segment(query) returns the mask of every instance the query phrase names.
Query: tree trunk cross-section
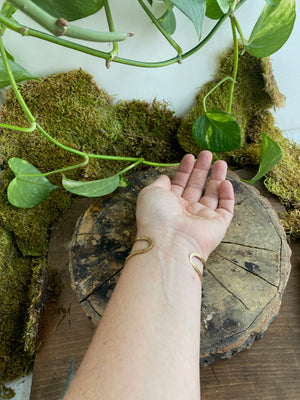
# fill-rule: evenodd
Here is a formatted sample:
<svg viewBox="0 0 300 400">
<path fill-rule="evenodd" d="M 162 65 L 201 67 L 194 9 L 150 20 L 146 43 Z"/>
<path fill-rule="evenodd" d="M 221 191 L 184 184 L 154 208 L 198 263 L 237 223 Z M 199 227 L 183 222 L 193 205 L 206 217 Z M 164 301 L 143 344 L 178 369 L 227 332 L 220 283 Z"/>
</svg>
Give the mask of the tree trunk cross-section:
<svg viewBox="0 0 300 400">
<path fill-rule="evenodd" d="M 228 173 L 228 178 L 233 184 L 235 195 L 235 208 L 233 220 L 222 242 L 208 259 L 203 278 L 200 365 L 207 365 L 219 358 L 229 358 L 237 352 L 250 347 L 255 339 L 260 338 L 279 311 L 282 295 L 287 282 L 290 270 L 290 252 L 283 229 L 276 214 L 266 199 L 261 196 L 256 189 L 240 181 L 234 173 Z M 125 188 L 120 188 L 113 194 L 96 200 L 78 220 L 71 244 L 70 257 L 70 268 L 72 285 L 86 314 L 97 324 L 101 317 L 120 275 L 122 267 L 134 241 L 136 233 L 135 210 L 137 195 L 142 188 L 151 183 L 162 173 L 173 176 L 175 168 L 160 168 L 137 172 L 129 178 L 130 185 Z"/>
</svg>

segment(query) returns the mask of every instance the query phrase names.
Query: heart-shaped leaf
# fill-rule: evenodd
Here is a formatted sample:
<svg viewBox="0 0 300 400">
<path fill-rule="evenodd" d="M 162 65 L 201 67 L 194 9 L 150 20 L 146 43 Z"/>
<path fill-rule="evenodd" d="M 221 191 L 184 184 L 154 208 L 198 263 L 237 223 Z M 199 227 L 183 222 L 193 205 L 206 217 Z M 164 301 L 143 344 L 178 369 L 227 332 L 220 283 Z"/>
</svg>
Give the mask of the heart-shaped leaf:
<svg viewBox="0 0 300 400">
<path fill-rule="evenodd" d="M 269 0 L 268 3 L 264 8 L 251 33 L 247 47 L 251 54 L 257 57 L 265 57 L 271 55 L 281 48 L 288 39 L 293 29 L 296 16 L 295 7 L 295 0 L 273 0 L 271 6 Z"/>
<path fill-rule="evenodd" d="M 27 176 L 30 175 L 43 175 L 38 169 L 28 162 L 19 158 L 12 158 L 8 160 L 9 166 L 15 174 L 15 178 L 10 183 L 8 187 L 7 194 L 9 202 L 16 207 L 23 208 L 30 208 L 35 206 L 44 200 L 52 191 L 58 187 L 50 183 L 48 179 L 44 176 Z"/>
<path fill-rule="evenodd" d="M 240 127 L 234 116 L 224 112 L 215 110 L 211 110 L 196 119 L 193 124 L 192 131 L 193 139 L 203 148 L 215 152 L 222 152 L 235 150 L 241 147 L 241 136 Z"/>
<path fill-rule="evenodd" d="M 172 3 L 184 14 L 192 21 L 196 29 L 198 37 L 200 38 L 201 37 L 203 21 L 205 16 L 206 6 L 206 0 L 171 0 Z"/>
<path fill-rule="evenodd" d="M 93 181 L 79 181 L 67 179 L 64 175 L 62 182 L 63 187 L 70 192 L 81 196 L 90 197 L 97 197 L 106 195 L 112 193 L 118 187 L 120 182 L 120 178 L 119 174 L 110 177 Z"/>
<path fill-rule="evenodd" d="M 8 62 L 11 70 L 14 76 L 14 78 L 17 83 L 26 80 L 31 79 L 35 79 L 39 79 L 33 76 L 19 65 L 13 61 L 9 59 Z M 3 59 L 0 55 L 0 88 L 3 88 L 10 85 L 10 81 L 6 69 L 4 65 Z"/>
<path fill-rule="evenodd" d="M 282 156 L 282 151 L 279 145 L 267 135 L 261 132 L 263 139 L 260 157 L 260 162 L 259 169 L 256 175 L 250 180 L 248 182 L 252 184 L 261 178 L 274 168 L 280 160 Z"/>
</svg>

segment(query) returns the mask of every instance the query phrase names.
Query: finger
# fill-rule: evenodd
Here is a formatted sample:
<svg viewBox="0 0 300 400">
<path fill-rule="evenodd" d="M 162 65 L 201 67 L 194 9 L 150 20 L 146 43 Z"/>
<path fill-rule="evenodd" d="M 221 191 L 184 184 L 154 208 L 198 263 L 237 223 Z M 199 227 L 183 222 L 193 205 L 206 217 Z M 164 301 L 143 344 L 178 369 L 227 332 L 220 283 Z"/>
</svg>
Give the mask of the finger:
<svg viewBox="0 0 300 400">
<path fill-rule="evenodd" d="M 208 151 L 202 151 L 199 155 L 195 165 L 191 173 L 183 193 L 182 196 L 185 200 L 198 202 L 200 200 L 206 181 L 208 172 L 211 164 L 212 158 L 212 153 Z"/>
<path fill-rule="evenodd" d="M 212 172 L 210 177 L 205 191 L 205 195 L 201 198 L 200 203 L 214 210 L 218 207 L 219 201 L 219 189 L 220 185 L 226 178 L 227 169 L 227 165 L 225 161 L 219 160 L 213 164 Z"/>
<path fill-rule="evenodd" d="M 161 175 L 150 185 L 148 187 L 152 186 L 161 187 L 170 190 L 171 186 L 171 183 L 169 177 L 166 175 Z"/>
<path fill-rule="evenodd" d="M 230 181 L 226 180 L 220 184 L 219 189 L 219 204 L 217 210 L 216 208 L 216 212 L 222 215 L 225 221 L 227 228 L 230 224 L 231 220 L 233 216 L 234 206 L 234 192 L 233 187 Z"/>
<path fill-rule="evenodd" d="M 191 154 L 186 154 L 183 158 L 175 175 L 172 181 L 172 191 L 176 196 L 181 197 L 189 178 L 194 166 L 194 156 Z"/>
</svg>

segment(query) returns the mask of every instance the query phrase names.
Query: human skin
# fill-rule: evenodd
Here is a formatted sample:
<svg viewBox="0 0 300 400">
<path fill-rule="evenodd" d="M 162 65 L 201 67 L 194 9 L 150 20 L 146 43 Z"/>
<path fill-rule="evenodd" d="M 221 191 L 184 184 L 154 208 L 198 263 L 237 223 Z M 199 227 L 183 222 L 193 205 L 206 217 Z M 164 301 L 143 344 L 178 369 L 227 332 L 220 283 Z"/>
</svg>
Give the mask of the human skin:
<svg viewBox="0 0 300 400">
<path fill-rule="evenodd" d="M 85 357 L 66 395 L 64 400 L 93 400 L 97 399 L 114 400 L 200 400 L 199 359 L 200 335 L 201 283 L 189 260 L 189 254 L 196 252 L 206 260 L 210 254 L 222 240 L 232 219 L 234 204 L 234 195 L 231 183 L 226 180 L 227 164 L 223 161 L 215 161 L 206 189 L 203 193 L 212 159 L 212 154 L 207 151 L 202 151 L 195 164 L 193 155 L 185 155 L 172 182 L 167 176 L 162 175 L 153 183 L 142 190 L 138 196 L 136 213 L 137 221 L 137 237 L 150 237 L 154 244 L 150 251 L 132 256 L 126 264 Z M 149 244 L 145 241 L 135 241 L 132 250 L 145 249 Z M 199 259 L 193 258 L 202 274 L 203 266 Z"/>
</svg>

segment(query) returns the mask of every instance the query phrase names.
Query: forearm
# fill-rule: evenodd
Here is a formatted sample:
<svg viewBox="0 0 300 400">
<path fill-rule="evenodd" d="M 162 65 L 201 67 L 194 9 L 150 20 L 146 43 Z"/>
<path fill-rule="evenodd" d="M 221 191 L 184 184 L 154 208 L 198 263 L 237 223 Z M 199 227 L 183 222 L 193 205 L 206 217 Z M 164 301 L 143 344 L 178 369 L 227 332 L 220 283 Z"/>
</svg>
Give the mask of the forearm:
<svg viewBox="0 0 300 400">
<path fill-rule="evenodd" d="M 199 369 L 201 287 L 199 279 L 189 262 L 188 255 L 196 249 L 184 239 L 161 232 L 160 236 L 154 239 L 154 247 L 147 253 L 134 256 L 127 262 L 125 267 L 84 360 L 65 399 L 145 400 L 162 399 L 199 400 L 200 394 Z M 135 247 L 145 248 L 145 243 L 137 243 Z"/>
</svg>

